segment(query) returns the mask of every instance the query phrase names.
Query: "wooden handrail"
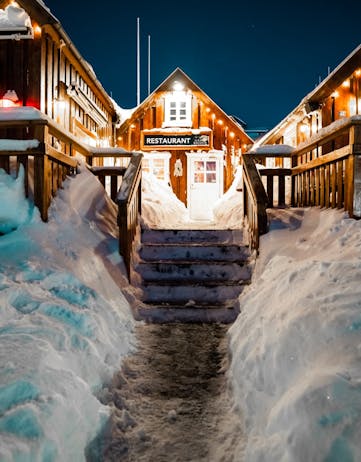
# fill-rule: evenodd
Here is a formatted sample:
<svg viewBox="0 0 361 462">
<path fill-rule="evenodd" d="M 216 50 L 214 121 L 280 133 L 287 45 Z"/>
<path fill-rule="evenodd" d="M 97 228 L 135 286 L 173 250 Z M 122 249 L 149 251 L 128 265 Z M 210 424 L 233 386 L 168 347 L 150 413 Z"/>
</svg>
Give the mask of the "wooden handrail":
<svg viewBox="0 0 361 462">
<path fill-rule="evenodd" d="M 246 154 L 242 157 L 243 169 L 243 188 L 244 198 L 243 202 L 244 210 L 244 216 L 247 221 L 250 245 L 252 249 L 258 250 L 259 246 L 259 239 L 260 235 L 265 234 L 268 230 L 268 222 L 266 210 L 266 207 L 268 200 L 262 181 L 256 167 L 254 159 Z"/>
<path fill-rule="evenodd" d="M 329 208 L 342 208 L 355 218 L 361 218 L 361 203 L 358 199 L 361 193 L 361 116 L 355 116 L 334 123 L 322 129 L 319 133 L 303 144 L 291 154 L 293 163 L 292 172 L 292 205 L 301 207 L 308 206 L 317 206 Z M 324 154 L 317 149 L 329 143 L 335 147 L 338 138 L 340 147 Z M 312 155 L 316 148 L 316 158 Z"/>
<path fill-rule="evenodd" d="M 87 160 L 91 165 L 93 158 L 130 158 L 129 166 L 99 167 L 90 167 L 91 171 L 105 184 L 105 176 L 111 176 L 111 196 L 118 205 L 119 251 L 123 258 L 130 279 L 133 246 L 138 224 L 138 216 L 141 209 L 141 168 L 142 154 L 127 152 L 122 149 L 114 148 L 94 148 L 81 142 L 72 134 L 51 119 L 37 111 L 28 111 L 30 115 L 28 120 L 24 115 L 29 108 L 24 109 L 19 118 L 0 120 L 0 130 L 11 129 L 12 136 L 15 140 L 34 139 L 40 143 L 37 147 L 20 151 L 14 150 L 0 150 L 0 166 L 10 173 L 10 157 L 16 157 L 18 165 L 23 164 L 26 170 L 25 181 L 25 190 L 28 195 L 29 171 L 33 171 L 34 197 L 34 203 L 39 209 L 43 222 L 48 220 L 48 211 L 52 198 L 60 187 L 68 174 L 74 173 L 79 162 L 74 156 L 75 151 L 86 157 Z M 29 158 L 33 159 L 34 169 L 29 169 Z M 118 180 L 122 180 L 118 188 Z M 59 145 L 63 150 L 58 149 Z M 54 142 L 54 147 L 50 144 Z"/>
<path fill-rule="evenodd" d="M 139 153 L 133 153 L 129 164 L 124 175 L 123 180 L 116 199 L 118 206 L 119 247 L 119 251 L 123 258 L 128 274 L 129 281 L 131 278 L 131 270 L 134 239 L 136 235 L 138 223 L 138 216 L 141 212 L 141 175 L 142 159 L 143 155 Z"/>
<path fill-rule="evenodd" d="M 347 133 L 352 126 L 361 126 L 361 121 L 360 116 L 353 116 L 342 120 L 343 121 L 338 120 L 334 122 L 320 130 L 317 134 L 313 135 L 310 139 L 301 144 L 291 153 L 291 157 L 297 157 L 315 149 L 320 146 L 328 143 L 343 134 Z"/>
</svg>

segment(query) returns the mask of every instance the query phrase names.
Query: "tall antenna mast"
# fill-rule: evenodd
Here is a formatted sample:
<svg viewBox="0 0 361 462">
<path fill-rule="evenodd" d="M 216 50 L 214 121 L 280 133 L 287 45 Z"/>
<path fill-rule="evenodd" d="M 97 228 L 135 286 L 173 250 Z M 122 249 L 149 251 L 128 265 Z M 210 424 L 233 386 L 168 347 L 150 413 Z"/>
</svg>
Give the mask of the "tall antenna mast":
<svg viewBox="0 0 361 462">
<path fill-rule="evenodd" d="M 151 59 L 151 51 L 150 53 L 151 47 L 150 45 L 151 41 L 151 37 L 152 36 L 148 35 L 148 97 L 150 94 L 150 84 L 151 66 L 150 67 Z"/>
<path fill-rule="evenodd" d="M 140 37 L 139 16 L 137 19 L 137 106 L 141 105 L 140 104 Z"/>
</svg>

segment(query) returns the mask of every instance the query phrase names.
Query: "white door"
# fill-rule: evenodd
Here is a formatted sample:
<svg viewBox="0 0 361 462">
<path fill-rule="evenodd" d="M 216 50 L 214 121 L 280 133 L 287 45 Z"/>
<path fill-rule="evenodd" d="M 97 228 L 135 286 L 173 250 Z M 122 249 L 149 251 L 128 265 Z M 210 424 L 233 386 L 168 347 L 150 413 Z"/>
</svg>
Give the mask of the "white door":
<svg viewBox="0 0 361 462">
<path fill-rule="evenodd" d="M 187 153 L 188 163 L 188 196 L 187 203 L 191 219 L 196 220 L 213 220 L 213 214 L 212 210 L 215 202 L 219 199 L 223 192 L 223 152 L 212 153 L 206 153 Z"/>
</svg>

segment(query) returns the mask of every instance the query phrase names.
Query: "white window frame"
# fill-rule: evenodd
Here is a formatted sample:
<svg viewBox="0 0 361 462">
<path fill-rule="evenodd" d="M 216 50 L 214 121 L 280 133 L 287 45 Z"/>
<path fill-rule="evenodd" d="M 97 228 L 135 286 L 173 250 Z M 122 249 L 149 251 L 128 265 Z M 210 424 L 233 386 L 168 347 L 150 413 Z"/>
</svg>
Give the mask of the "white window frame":
<svg viewBox="0 0 361 462">
<path fill-rule="evenodd" d="M 181 91 L 173 91 L 175 92 L 170 92 L 165 95 L 165 106 L 163 128 L 170 127 L 186 127 L 188 128 L 192 126 L 192 109 L 191 111 L 192 103 L 192 94 Z"/>
<path fill-rule="evenodd" d="M 153 161 L 156 160 L 163 160 L 164 164 L 164 179 L 159 180 L 163 181 L 168 184 L 170 181 L 170 160 L 171 156 L 170 152 L 168 152 L 150 151 L 152 152 L 143 152 L 143 159 L 148 161 L 149 163 L 149 170 L 152 174 L 153 172 Z"/>
</svg>

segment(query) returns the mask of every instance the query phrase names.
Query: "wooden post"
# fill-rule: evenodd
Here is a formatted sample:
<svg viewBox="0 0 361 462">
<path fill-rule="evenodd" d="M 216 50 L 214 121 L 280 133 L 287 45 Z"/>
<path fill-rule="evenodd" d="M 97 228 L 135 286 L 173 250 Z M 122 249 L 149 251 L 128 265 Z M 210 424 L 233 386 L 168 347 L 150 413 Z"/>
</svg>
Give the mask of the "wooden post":
<svg viewBox="0 0 361 462">
<path fill-rule="evenodd" d="M 268 206 L 269 208 L 273 208 L 273 175 L 267 175 L 267 190 L 268 202 Z"/>
<path fill-rule="evenodd" d="M 343 160 L 337 162 L 337 207 L 341 209 L 344 203 L 344 195 L 343 186 L 344 188 L 343 181 L 343 167 L 344 163 Z"/>
<path fill-rule="evenodd" d="M 281 206 L 285 206 L 285 175 L 280 174 L 278 180 L 279 181 L 278 186 L 278 205 Z"/>
<path fill-rule="evenodd" d="M 49 161 L 45 151 L 45 144 L 48 134 L 48 127 L 45 125 L 38 125 L 35 129 L 35 138 L 40 141 L 39 149 L 39 153 L 34 156 L 34 203 L 39 208 L 42 220 L 47 222 L 48 218 L 48 209 L 50 202 Z"/>
<path fill-rule="evenodd" d="M 337 183 L 336 170 L 336 162 L 335 162 L 331 164 L 331 206 L 332 208 L 336 208 L 337 201 L 336 194 Z"/>
<path fill-rule="evenodd" d="M 315 205 L 318 206 L 320 205 L 320 170 L 321 169 L 317 168 L 315 170 Z"/>
<path fill-rule="evenodd" d="M 351 155 L 353 158 L 353 192 L 352 211 L 351 215 L 356 218 L 361 218 L 361 125 L 354 125 L 350 127 L 350 134 Z"/>
<path fill-rule="evenodd" d="M 116 198 L 117 196 L 118 188 L 117 186 L 118 182 L 118 178 L 116 175 L 112 175 L 110 176 L 111 186 L 111 198 L 114 202 Z"/>
</svg>

